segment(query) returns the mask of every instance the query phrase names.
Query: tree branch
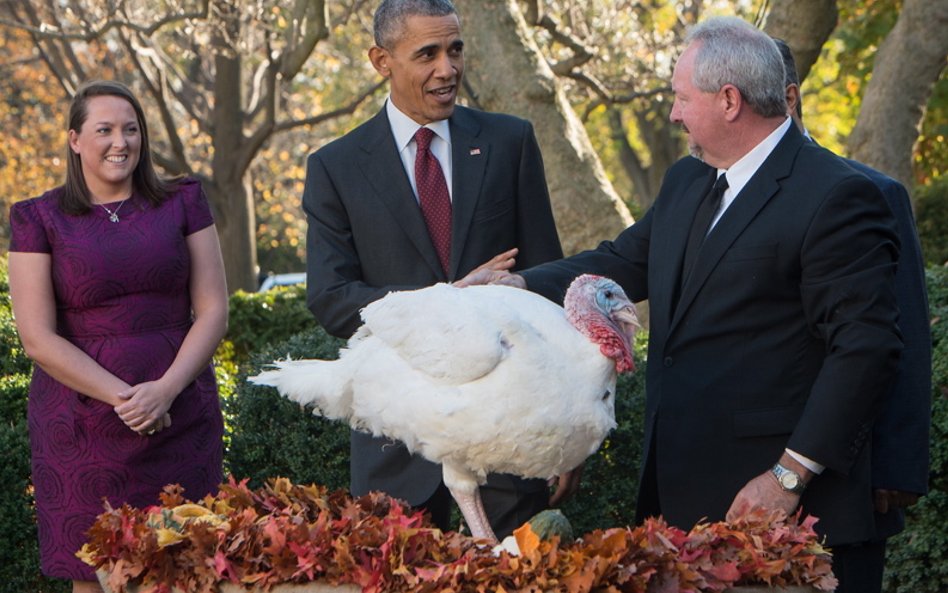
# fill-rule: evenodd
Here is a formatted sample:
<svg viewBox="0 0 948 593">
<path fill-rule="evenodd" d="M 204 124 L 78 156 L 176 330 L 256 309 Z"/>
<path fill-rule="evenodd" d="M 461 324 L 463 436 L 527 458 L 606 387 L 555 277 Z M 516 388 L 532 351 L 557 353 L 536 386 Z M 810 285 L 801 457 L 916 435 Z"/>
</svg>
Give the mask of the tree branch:
<svg viewBox="0 0 948 593">
<path fill-rule="evenodd" d="M 537 26 L 547 30 L 553 40 L 572 50 L 573 56 L 550 65 L 556 75 L 567 76 L 573 69 L 590 61 L 595 55 L 595 51 L 587 47 L 582 41 L 563 31 L 556 20 L 545 13 L 539 19 Z"/>
<path fill-rule="evenodd" d="M 274 132 L 280 132 L 305 126 L 309 126 L 316 125 L 343 115 L 347 115 L 351 114 L 367 99 L 372 96 L 386 84 L 387 80 L 382 80 L 377 83 L 363 92 L 359 96 L 343 107 L 315 116 L 294 120 L 290 120 L 277 123 L 274 127 Z"/>
<path fill-rule="evenodd" d="M 177 173 L 190 173 L 190 169 L 182 140 L 178 134 L 175 119 L 169 107 L 166 97 L 164 80 L 161 66 L 155 66 L 155 76 L 158 80 L 153 80 L 148 70 L 139 57 L 145 53 L 136 50 L 129 38 L 123 34 L 119 36 L 128 51 L 129 58 L 137 69 L 146 88 L 157 106 L 171 150 L 171 156 L 162 159 L 163 167 L 170 172 Z M 157 152 L 153 147 L 153 154 Z"/>
<path fill-rule="evenodd" d="M 275 61 L 280 64 L 280 74 L 287 80 L 291 79 L 297 74 L 313 51 L 318 42 L 327 38 L 329 34 L 328 21 L 328 7 L 325 0 L 296 0 L 293 10 L 292 25 L 286 30 L 286 43 L 283 53 L 279 55 Z"/>
<path fill-rule="evenodd" d="M 99 38 L 112 29 L 128 29 L 144 35 L 149 36 L 168 25 L 181 21 L 207 18 L 209 0 L 200 0 L 201 7 L 197 11 L 166 15 L 150 25 L 140 25 L 124 19 L 109 18 L 100 24 L 82 32 L 66 32 L 60 23 L 49 24 L 44 22 L 29 24 L 0 17 L 0 24 L 14 28 L 26 31 L 38 39 L 56 39 L 66 41 L 92 41 Z"/>
</svg>

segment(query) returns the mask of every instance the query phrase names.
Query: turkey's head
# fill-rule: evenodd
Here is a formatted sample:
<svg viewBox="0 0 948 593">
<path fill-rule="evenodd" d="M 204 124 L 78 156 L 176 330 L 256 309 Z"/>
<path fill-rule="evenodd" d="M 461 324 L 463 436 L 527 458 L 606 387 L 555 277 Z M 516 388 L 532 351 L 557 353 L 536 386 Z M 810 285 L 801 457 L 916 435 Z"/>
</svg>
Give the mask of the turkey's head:
<svg viewBox="0 0 948 593">
<path fill-rule="evenodd" d="M 621 287 L 611 279 L 596 275 L 584 274 L 574 280 L 567 291 L 564 301 L 564 308 L 568 319 L 573 326 L 592 341 L 599 345 L 601 353 L 615 362 L 617 372 L 621 373 L 634 370 L 631 342 L 636 331 L 641 328 L 635 308 Z"/>
</svg>

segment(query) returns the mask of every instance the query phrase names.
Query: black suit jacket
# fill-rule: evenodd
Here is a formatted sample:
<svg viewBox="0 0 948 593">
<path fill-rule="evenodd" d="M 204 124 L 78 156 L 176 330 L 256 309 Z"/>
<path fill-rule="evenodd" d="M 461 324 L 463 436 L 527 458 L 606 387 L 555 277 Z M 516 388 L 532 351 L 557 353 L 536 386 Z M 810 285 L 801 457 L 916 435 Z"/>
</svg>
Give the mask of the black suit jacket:
<svg viewBox="0 0 948 593">
<path fill-rule="evenodd" d="M 721 521 L 738 490 L 754 477 L 768 470 L 788 446 L 828 467 L 813 480 L 801 500 L 804 511 L 821 517 L 818 526 L 832 544 L 869 540 L 874 534 L 868 447 L 864 446 L 898 363 L 901 348 L 894 292 L 898 240 L 894 218 L 876 187 L 829 152 L 809 142 L 792 126 L 709 234 L 675 306 L 685 242 L 698 203 L 711 186 L 716 172 L 691 156 L 670 167 L 653 208 L 615 240 L 588 252 L 523 273 L 530 288 L 558 301 L 573 275 L 591 271 L 616 278 L 633 300 L 649 299 L 650 313 L 646 416 L 646 459 L 654 458 L 660 510 L 670 522 L 687 528 L 703 517 Z M 640 507 L 640 514 L 652 514 L 658 509 Z"/>
<path fill-rule="evenodd" d="M 511 116 L 481 112 L 458 106 L 449 120 L 452 151 L 452 248 L 449 278 L 443 272 L 396 147 L 385 109 L 364 124 L 309 156 L 303 202 L 308 221 L 307 276 L 308 305 L 320 323 L 333 335 L 347 338 L 360 326 L 359 309 L 395 290 L 414 289 L 457 279 L 504 250 L 519 247 L 518 267 L 527 267 L 562 257 L 547 190 L 540 152 L 530 122 Z M 353 432 L 351 488 L 355 495 L 378 489 L 417 505 L 425 501 L 441 481 L 441 467 L 408 454 L 403 446 Z"/>
</svg>

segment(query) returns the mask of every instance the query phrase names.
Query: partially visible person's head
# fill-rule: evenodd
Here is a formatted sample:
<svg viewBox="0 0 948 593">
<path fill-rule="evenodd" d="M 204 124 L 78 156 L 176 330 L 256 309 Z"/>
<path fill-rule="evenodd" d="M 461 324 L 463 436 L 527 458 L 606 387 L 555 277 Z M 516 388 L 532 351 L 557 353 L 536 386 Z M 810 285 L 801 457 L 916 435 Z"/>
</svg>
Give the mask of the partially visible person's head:
<svg viewBox="0 0 948 593">
<path fill-rule="evenodd" d="M 450 0 L 384 0 L 375 13 L 374 26 L 375 46 L 368 51 L 370 59 L 377 72 L 390 80 L 392 103 L 419 124 L 446 119 L 452 114 L 463 74 L 463 42 L 461 38 L 459 16 Z"/>
<path fill-rule="evenodd" d="M 71 102 L 68 115 L 67 170 L 64 207 L 67 212 L 78 213 L 85 211 L 93 201 L 89 186 L 102 182 L 115 184 L 130 181 L 129 188 L 142 192 L 151 201 L 163 199 L 166 186 L 157 177 L 151 160 L 148 130 L 141 104 L 127 86 L 115 81 L 96 80 L 84 83 L 77 90 Z"/>
<path fill-rule="evenodd" d="M 676 63 L 672 81 L 675 98 L 670 120 L 681 125 L 688 135 L 689 147 L 693 155 L 716 167 L 727 168 L 747 147 L 733 141 L 738 133 L 731 127 L 734 123 L 785 117 L 787 111 L 782 60 L 774 43 L 766 34 L 743 20 L 733 17 L 717 17 L 706 20 L 692 28 L 686 38 L 686 48 Z"/>
<path fill-rule="evenodd" d="M 802 92 L 800 88 L 800 82 L 794 57 L 788 44 L 784 40 L 774 37 L 774 41 L 777 46 L 783 60 L 785 79 L 784 78 L 785 92 L 789 114 L 793 117 L 796 124 L 802 129 Z"/>
</svg>

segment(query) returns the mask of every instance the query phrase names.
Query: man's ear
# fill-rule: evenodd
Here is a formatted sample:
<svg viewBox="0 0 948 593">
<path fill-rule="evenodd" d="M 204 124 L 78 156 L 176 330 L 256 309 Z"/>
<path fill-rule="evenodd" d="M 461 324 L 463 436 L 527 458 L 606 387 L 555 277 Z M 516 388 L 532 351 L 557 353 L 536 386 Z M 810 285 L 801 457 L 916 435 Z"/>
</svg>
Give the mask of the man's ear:
<svg viewBox="0 0 948 593">
<path fill-rule="evenodd" d="M 390 77 L 391 71 L 389 64 L 390 56 L 387 50 L 378 46 L 372 46 L 368 52 L 368 57 L 374 68 L 380 75 L 386 78 Z"/>
<path fill-rule="evenodd" d="M 785 91 L 788 110 L 788 115 L 792 115 L 796 113 L 798 104 L 800 99 L 800 87 L 796 84 L 788 84 Z"/>
<path fill-rule="evenodd" d="M 732 121 L 738 117 L 743 105 L 743 98 L 737 87 L 731 84 L 725 84 L 719 92 L 722 105 L 726 119 Z"/>
</svg>

